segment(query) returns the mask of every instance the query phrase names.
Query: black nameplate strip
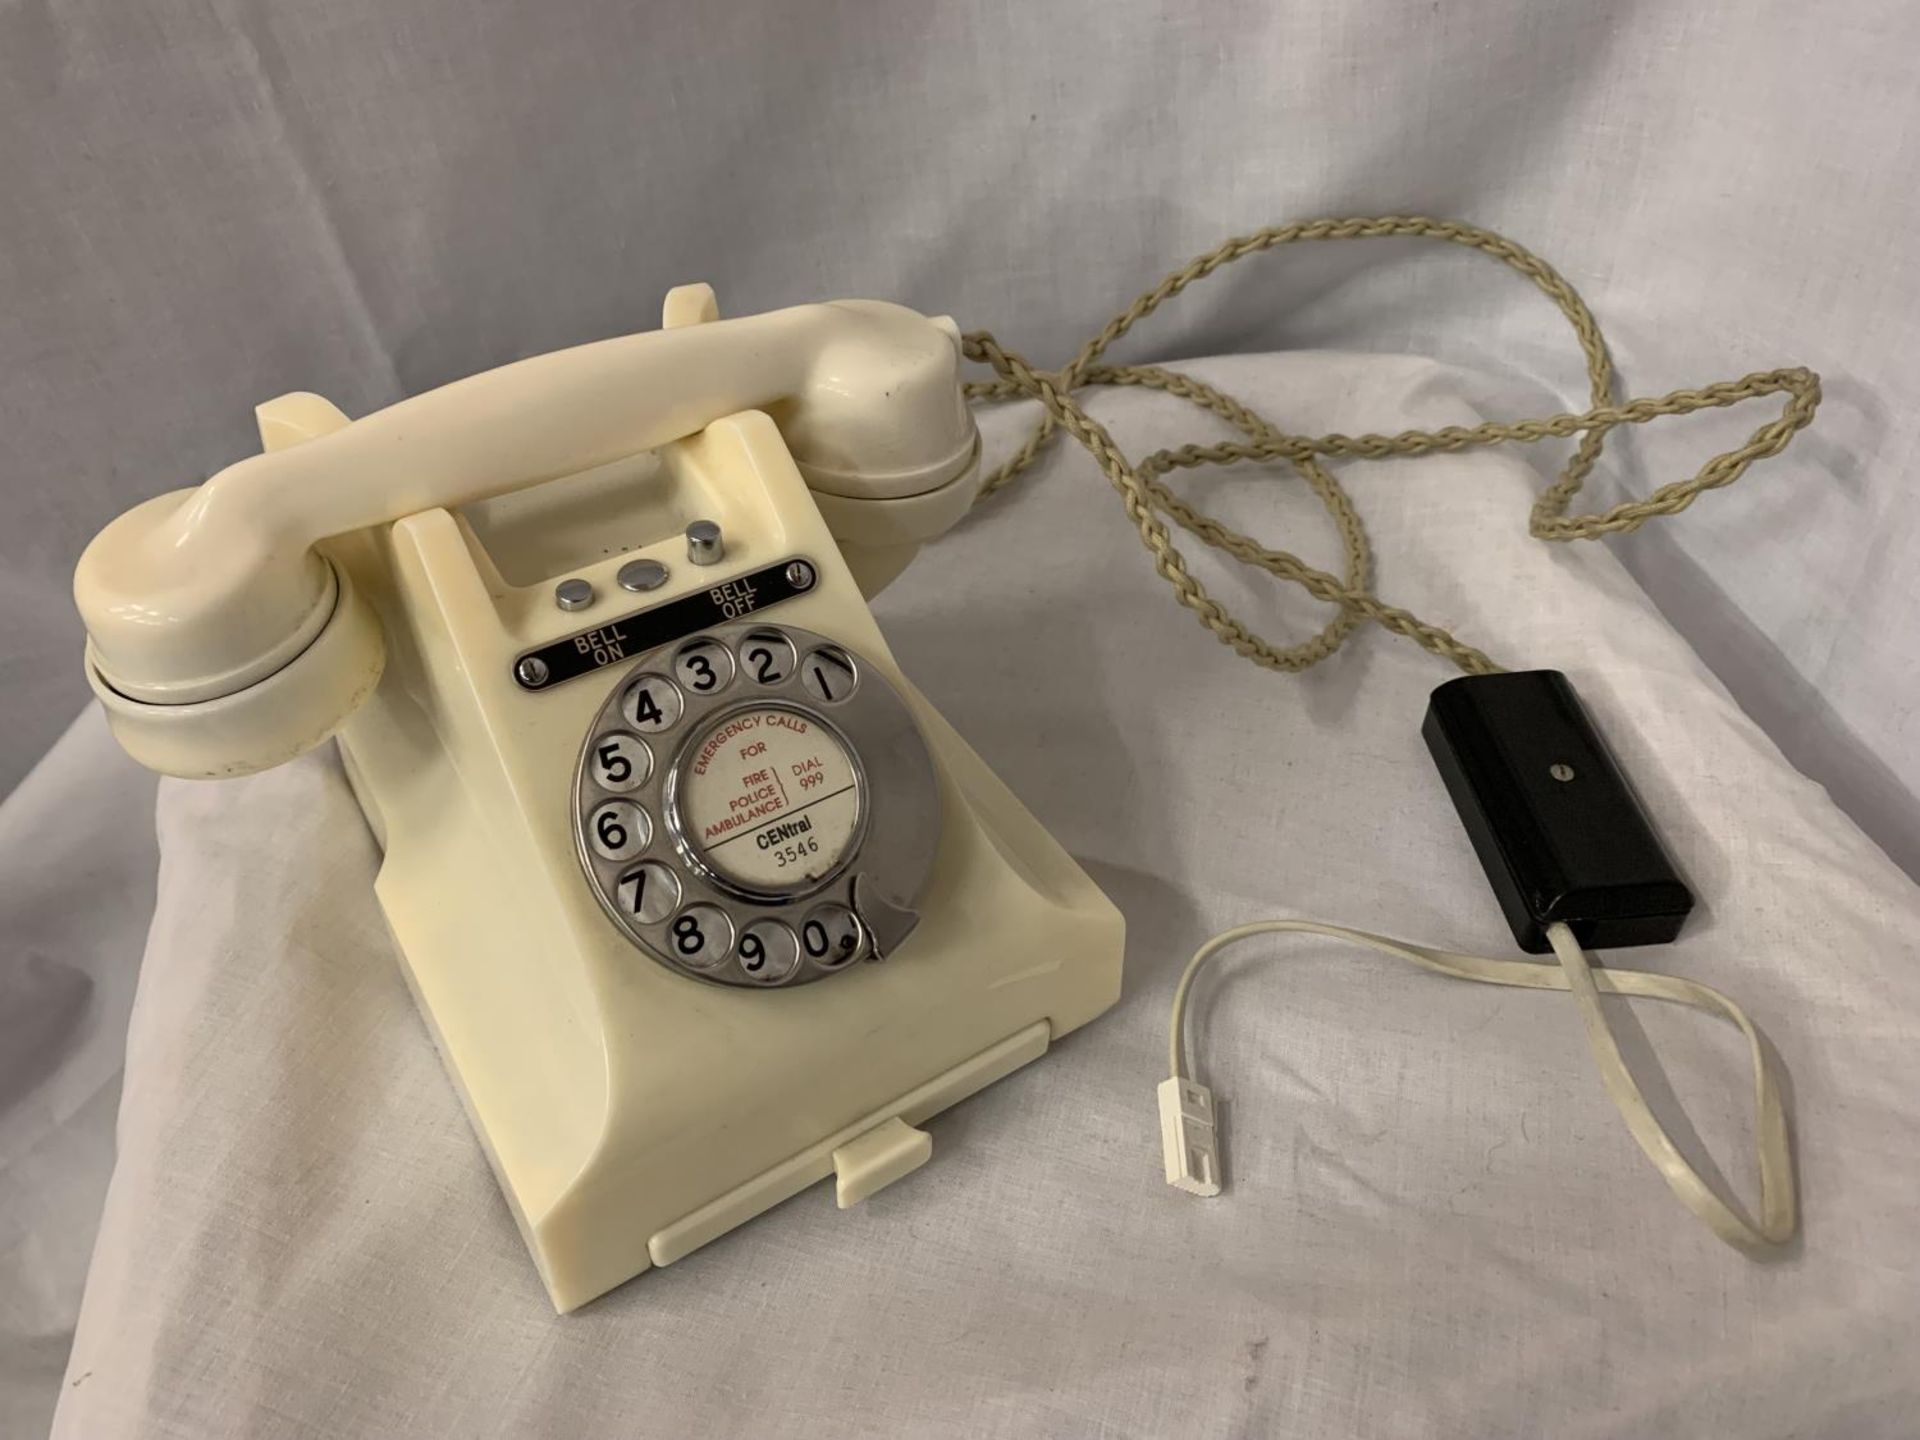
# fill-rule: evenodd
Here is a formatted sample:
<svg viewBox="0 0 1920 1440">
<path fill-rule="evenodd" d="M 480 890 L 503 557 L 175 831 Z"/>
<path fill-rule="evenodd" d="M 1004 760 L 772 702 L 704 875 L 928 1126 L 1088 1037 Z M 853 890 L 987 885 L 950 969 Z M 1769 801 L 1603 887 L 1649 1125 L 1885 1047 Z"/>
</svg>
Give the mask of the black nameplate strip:
<svg viewBox="0 0 1920 1440">
<path fill-rule="evenodd" d="M 513 667 L 514 678 L 524 691 L 541 692 L 609 665 L 632 659 L 654 648 L 720 624 L 735 621 L 813 589 L 818 574 L 811 562 L 796 557 L 729 579 L 701 591 L 610 621 L 516 656 Z"/>
</svg>

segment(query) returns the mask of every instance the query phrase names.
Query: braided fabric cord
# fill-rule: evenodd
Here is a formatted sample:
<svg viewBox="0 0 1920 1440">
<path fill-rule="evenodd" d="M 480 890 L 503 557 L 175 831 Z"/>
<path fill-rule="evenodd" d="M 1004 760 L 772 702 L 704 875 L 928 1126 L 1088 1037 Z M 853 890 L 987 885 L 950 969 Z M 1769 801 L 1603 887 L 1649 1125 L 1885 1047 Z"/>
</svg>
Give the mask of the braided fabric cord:
<svg viewBox="0 0 1920 1440">
<path fill-rule="evenodd" d="M 1161 577 L 1220 641 L 1255 663 L 1280 671 L 1300 671 L 1330 656 L 1361 620 L 1372 620 L 1474 675 L 1501 669 L 1483 652 L 1377 596 L 1371 587 L 1372 555 L 1362 518 L 1321 459 L 1411 457 L 1505 443 L 1580 436 L 1569 462 L 1531 507 L 1530 533 L 1543 540 L 1565 541 L 1633 531 L 1651 517 L 1684 511 L 1702 493 L 1736 482 L 1755 461 L 1777 455 L 1812 419 L 1820 400 L 1820 380 L 1804 367 L 1757 372 L 1736 380 L 1616 404 L 1613 362 L 1593 314 L 1569 283 L 1540 258 L 1498 233 L 1421 215 L 1317 220 L 1263 230 L 1232 239 L 1174 271 L 1116 316 L 1061 369 L 1044 372 L 982 331 L 962 338 L 965 357 L 991 367 L 997 378 L 965 387 L 974 401 L 1037 400 L 1044 413 L 1019 450 L 984 481 L 975 503 L 983 503 L 1028 470 L 1060 429 L 1086 448 L 1119 495 Z M 1100 365 L 1103 352 L 1164 303 L 1234 261 L 1297 241 L 1419 236 L 1479 250 L 1522 274 L 1554 302 L 1571 326 L 1585 356 L 1592 407 L 1582 413 L 1395 434 L 1300 436 L 1283 432 L 1246 406 L 1198 380 L 1158 367 Z M 1599 458 L 1607 432 L 1617 426 L 1728 406 L 1771 395 L 1785 396 L 1780 413 L 1738 447 L 1710 459 L 1695 475 L 1597 513 L 1567 513 Z M 1329 511 L 1344 544 L 1344 573 L 1337 576 L 1232 529 L 1175 495 L 1160 478 L 1175 469 L 1273 459 L 1291 463 Z M 1249 630 L 1193 577 L 1162 516 L 1226 555 L 1294 584 L 1338 609 L 1325 628 L 1299 645 L 1277 646 Z M 1185 399 L 1228 422 L 1246 439 L 1160 451 L 1134 464 L 1073 396 L 1087 386 L 1143 386 Z"/>
</svg>

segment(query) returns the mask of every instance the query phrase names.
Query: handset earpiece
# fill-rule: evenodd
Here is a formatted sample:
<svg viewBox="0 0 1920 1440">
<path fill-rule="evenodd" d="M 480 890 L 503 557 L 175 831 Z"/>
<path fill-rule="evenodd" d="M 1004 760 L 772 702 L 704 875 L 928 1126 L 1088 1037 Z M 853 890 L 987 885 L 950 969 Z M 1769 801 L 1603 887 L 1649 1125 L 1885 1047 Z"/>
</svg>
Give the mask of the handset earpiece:
<svg viewBox="0 0 1920 1440">
<path fill-rule="evenodd" d="M 864 596 L 871 598 L 910 564 L 921 545 L 945 533 L 971 508 L 978 489 L 980 446 L 978 430 L 960 384 L 961 334 L 951 317 L 914 317 L 917 344 L 879 349 L 854 328 L 820 350 L 805 395 L 767 406 Z M 663 305 L 663 329 L 672 330 L 719 321 L 720 313 L 713 287 L 696 282 L 669 290 Z M 829 307 L 851 316 L 890 321 L 907 311 L 880 301 L 841 301 Z"/>
</svg>

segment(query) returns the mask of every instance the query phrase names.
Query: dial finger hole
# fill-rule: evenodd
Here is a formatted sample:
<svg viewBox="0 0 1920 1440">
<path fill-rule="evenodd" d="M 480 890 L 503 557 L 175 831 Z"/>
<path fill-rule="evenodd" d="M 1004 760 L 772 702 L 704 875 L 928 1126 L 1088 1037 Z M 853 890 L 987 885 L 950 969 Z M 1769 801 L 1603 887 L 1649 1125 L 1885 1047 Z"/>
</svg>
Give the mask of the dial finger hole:
<svg viewBox="0 0 1920 1440">
<path fill-rule="evenodd" d="M 650 748 L 637 736 L 620 731 L 597 737 L 592 742 L 589 767 L 593 781 L 602 790 L 615 793 L 624 793 L 635 789 L 646 782 L 652 771 L 653 758 Z"/>
<path fill-rule="evenodd" d="M 739 645 L 739 655 L 743 673 L 757 685 L 776 685 L 791 677 L 797 662 L 795 647 L 785 635 L 776 630 L 763 629 L 749 632 Z"/>
<path fill-rule="evenodd" d="M 830 904 L 817 907 L 808 915 L 801 929 L 801 948 L 810 962 L 823 969 L 838 969 L 858 958 L 864 948 L 862 927 L 856 916 L 844 906 Z"/>
<path fill-rule="evenodd" d="M 741 938 L 738 954 L 740 967 L 749 979 L 759 984 L 774 985 L 784 981 L 797 969 L 799 958 L 799 942 L 793 931 L 782 922 L 770 919 L 757 921 L 747 927 Z"/>
<path fill-rule="evenodd" d="M 626 801 L 610 801 L 596 808 L 589 818 L 587 827 L 589 844 L 596 854 L 609 861 L 618 861 L 633 857 L 645 849 L 651 838 L 652 827 L 650 817 L 636 805 Z"/>
<path fill-rule="evenodd" d="M 734 666 L 732 655 L 723 644 L 708 638 L 700 638 L 689 642 L 680 649 L 674 660 L 675 675 L 690 693 L 701 696 L 717 693 L 727 685 L 733 676 Z"/>
<path fill-rule="evenodd" d="M 835 703 L 848 699 L 857 688 L 858 678 L 854 663 L 849 655 L 837 646 L 826 645 L 812 650 L 801 664 L 802 682 L 809 693 L 822 702 Z"/>
<path fill-rule="evenodd" d="M 726 957 L 733 944 L 733 925 L 725 912 L 711 904 L 694 904 L 681 911 L 668 928 L 664 944 L 674 961 L 696 969 L 710 969 Z"/>
<path fill-rule="evenodd" d="M 631 682 L 622 696 L 621 710 L 628 724 L 641 731 L 657 732 L 667 730 L 679 720 L 684 708 L 683 696 L 673 682 L 659 674 L 645 674 Z"/>
<path fill-rule="evenodd" d="M 644 925 L 658 925 L 669 916 L 680 902 L 681 888 L 678 877 L 669 867 L 649 860 L 622 875 L 617 883 L 616 894 L 621 913 Z"/>
</svg>

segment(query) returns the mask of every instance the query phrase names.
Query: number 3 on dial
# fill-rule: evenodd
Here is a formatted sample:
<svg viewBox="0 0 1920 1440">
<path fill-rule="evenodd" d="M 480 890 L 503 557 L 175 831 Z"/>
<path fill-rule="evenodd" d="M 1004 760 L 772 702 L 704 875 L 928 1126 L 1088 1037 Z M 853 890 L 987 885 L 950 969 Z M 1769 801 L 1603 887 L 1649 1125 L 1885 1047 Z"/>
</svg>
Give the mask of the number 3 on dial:
<svg viewBox="0 0 1920 1440">
<path fill-rule="evenodd" d="M 697 639 L 684 646 L 675 658 L 675 672 L 680 681 L 689 690 L 701 695 L 711 694 L 723 688 L 732 677 L 733 665 L 731 654 L 724 646 L 713 640 Z"/>
</svg>

